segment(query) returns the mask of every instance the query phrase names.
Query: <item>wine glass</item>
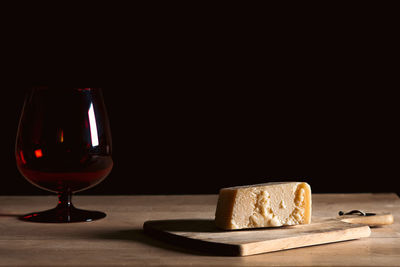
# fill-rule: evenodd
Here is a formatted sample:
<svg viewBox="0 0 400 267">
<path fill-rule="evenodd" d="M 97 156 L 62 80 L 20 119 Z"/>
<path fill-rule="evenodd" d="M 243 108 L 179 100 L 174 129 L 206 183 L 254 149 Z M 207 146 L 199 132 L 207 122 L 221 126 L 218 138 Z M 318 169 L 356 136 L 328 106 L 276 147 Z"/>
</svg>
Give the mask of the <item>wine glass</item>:
<svg viewBox="0 0 400 267">
<path fill-rule="evenodd" d="M 73 193 L 87 189 L 101 182 L 111 171 L 113 164 L 111 153 L 112 148 L 110 128 L 102 93 L 100 88 L 78 88 L 62 86 L 56 87 L 55 86 L 31 88 L 28 92 L 23 108 L 17 133 L 15 155 L 18 168 L 21 173 L 29 182 L 43 189 L 57 193 L 59 198 L 58 205 L 54 208 L 46 211 L 30 213 L 21 217 L 22 220 L 37 222 L 45 222 L 54 223 L 90 221 L 103 218 L 107 215 L 103 212 L 78 209 L 72 205 L 71 198 Z"/>
</svg>

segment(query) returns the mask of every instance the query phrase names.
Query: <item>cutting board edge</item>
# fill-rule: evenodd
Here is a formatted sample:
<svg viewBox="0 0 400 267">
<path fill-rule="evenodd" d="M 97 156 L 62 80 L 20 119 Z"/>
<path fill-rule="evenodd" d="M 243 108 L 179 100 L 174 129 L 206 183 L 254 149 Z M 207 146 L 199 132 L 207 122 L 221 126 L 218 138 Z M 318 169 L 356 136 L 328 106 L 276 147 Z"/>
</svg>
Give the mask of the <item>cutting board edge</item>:
<svg viewBox="0 0 400 267">
<path fill-rule="evenodd" d="M 301 236 L 297 236 L 280 239 L 279 241 L 283 245 L 276 247 L 277 240 L 269 240 L 250 243 L 240 244 L 239 254 L 241 256 L 247 256 L 264 253 L 279 251 L 310 246 L 320 245 L 340 242 L 354 240 L 371 236 L 371 231 L 370 226 L 358 224 L 356 225 L 352 224 L 353 228 L 334 231 L 321 233 L 308 234 L 307 237 Z M 268 243 L 273 243 L 274 248 L 268 245 Z"/>
</svg>

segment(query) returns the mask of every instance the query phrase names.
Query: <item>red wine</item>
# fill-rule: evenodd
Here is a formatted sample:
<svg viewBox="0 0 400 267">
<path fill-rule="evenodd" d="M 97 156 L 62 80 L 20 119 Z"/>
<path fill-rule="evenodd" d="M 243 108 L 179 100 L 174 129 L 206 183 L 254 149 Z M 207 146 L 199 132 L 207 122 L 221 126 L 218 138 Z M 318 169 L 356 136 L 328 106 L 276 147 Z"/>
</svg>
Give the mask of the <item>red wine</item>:
<svg viewBox="0 0 400 267">
<path fill-rule="evenodd" d="M 20 171 L 24 176 L 28 180 L 39 187 L 55 192 L 63 192 L 67 190 L 73 192 L 75 192 L 89 188 L 101 182 L 110 172 L 113 166 L 113 162 L 110 156 L 96 156 L 96 163 L 92 166 L 88 166 L 82 165 L 80 170 L 60 172 L 55 172 L 47 169 L 44 171 L 40 168 L 35 168 L 34 164 L 32 164 L 27 168 L 19 155 L 17 158 L 17 165 Z M 23 153 L 21 149 L 20 153 Z"/>
<path fill-rule="evenodd" d="M 111 156 L 111 136 L 104 104 L 102 100 L 101 91 L 88 88 L 62 89 L 52 90 L 45 88 L 36 88 L 28 95 L 21 118 L 16 143 L 16 160 L 19 170 L 28 181 L 44 189 L 56 192 L 76 192 L 94 186 L 103 180 L 111 171 L 113 164 Z"/>
</svg>

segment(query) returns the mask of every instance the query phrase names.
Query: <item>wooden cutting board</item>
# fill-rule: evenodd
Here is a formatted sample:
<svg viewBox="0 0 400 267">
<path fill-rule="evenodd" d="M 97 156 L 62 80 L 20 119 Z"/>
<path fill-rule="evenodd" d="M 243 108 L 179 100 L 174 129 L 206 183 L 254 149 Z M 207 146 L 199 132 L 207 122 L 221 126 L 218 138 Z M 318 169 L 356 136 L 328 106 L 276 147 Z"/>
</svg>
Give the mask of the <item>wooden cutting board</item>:
<svg viewBox="0 0 400 267">
<path fill-rule="evenodd" d="M 200 219 L 168 220 L 148 221 L 144 223 L 143 227 L 146 233 L 169 242 L 198 250 L 220 255 L 243 256 L 309 246 L 356 239 L 370 236 L 371 231 L 368 225 L 347 223 L 337 219 L 325 219 L 313 218 L 313 223 L 306 225 L 287 226 L 276 228 L 267 228 L 226 231 L 220 230 L 215 227 L 213 220 Z"/>
</svg>

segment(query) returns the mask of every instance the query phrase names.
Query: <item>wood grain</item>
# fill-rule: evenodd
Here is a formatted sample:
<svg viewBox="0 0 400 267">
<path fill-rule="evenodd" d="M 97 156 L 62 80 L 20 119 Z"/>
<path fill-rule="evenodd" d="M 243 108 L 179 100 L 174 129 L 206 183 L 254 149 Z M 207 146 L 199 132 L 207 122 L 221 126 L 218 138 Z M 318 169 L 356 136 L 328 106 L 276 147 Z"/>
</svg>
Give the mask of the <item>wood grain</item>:
<svg viewBox="0 0 400 267">
<path fill-rule="evenodd" d="M 243 257 L 217 256 L 191 249 L 173 245 L 148 237 L 142 230 L 143 223 L 149 220 L 198 219 L 213 220 L 218 195 L 162 196 L 76 196 L 74 200 L 75 207 L 104 211 L 108 214 L 105 219 L 89 223 L 55 224 L 27 223 L 18 220 L 16 216 L 31 212 L 44 210 L 55 206 L 57 196 L 0 196 L 0 266 L 265 266 L 269 265 L 278 266 L 399 266 L 400 258 L 400 199 L 394 194 L 313 194 L 313 215 L 320 218 L 333 218 L 340 209 L 345 211 L 357 209 L 369 212 L 391 212 L 394 217 L 394 224 L 382 227 L 372 228 L 371 237 L 347 242 L 342 242 Z"/>
</svg>

